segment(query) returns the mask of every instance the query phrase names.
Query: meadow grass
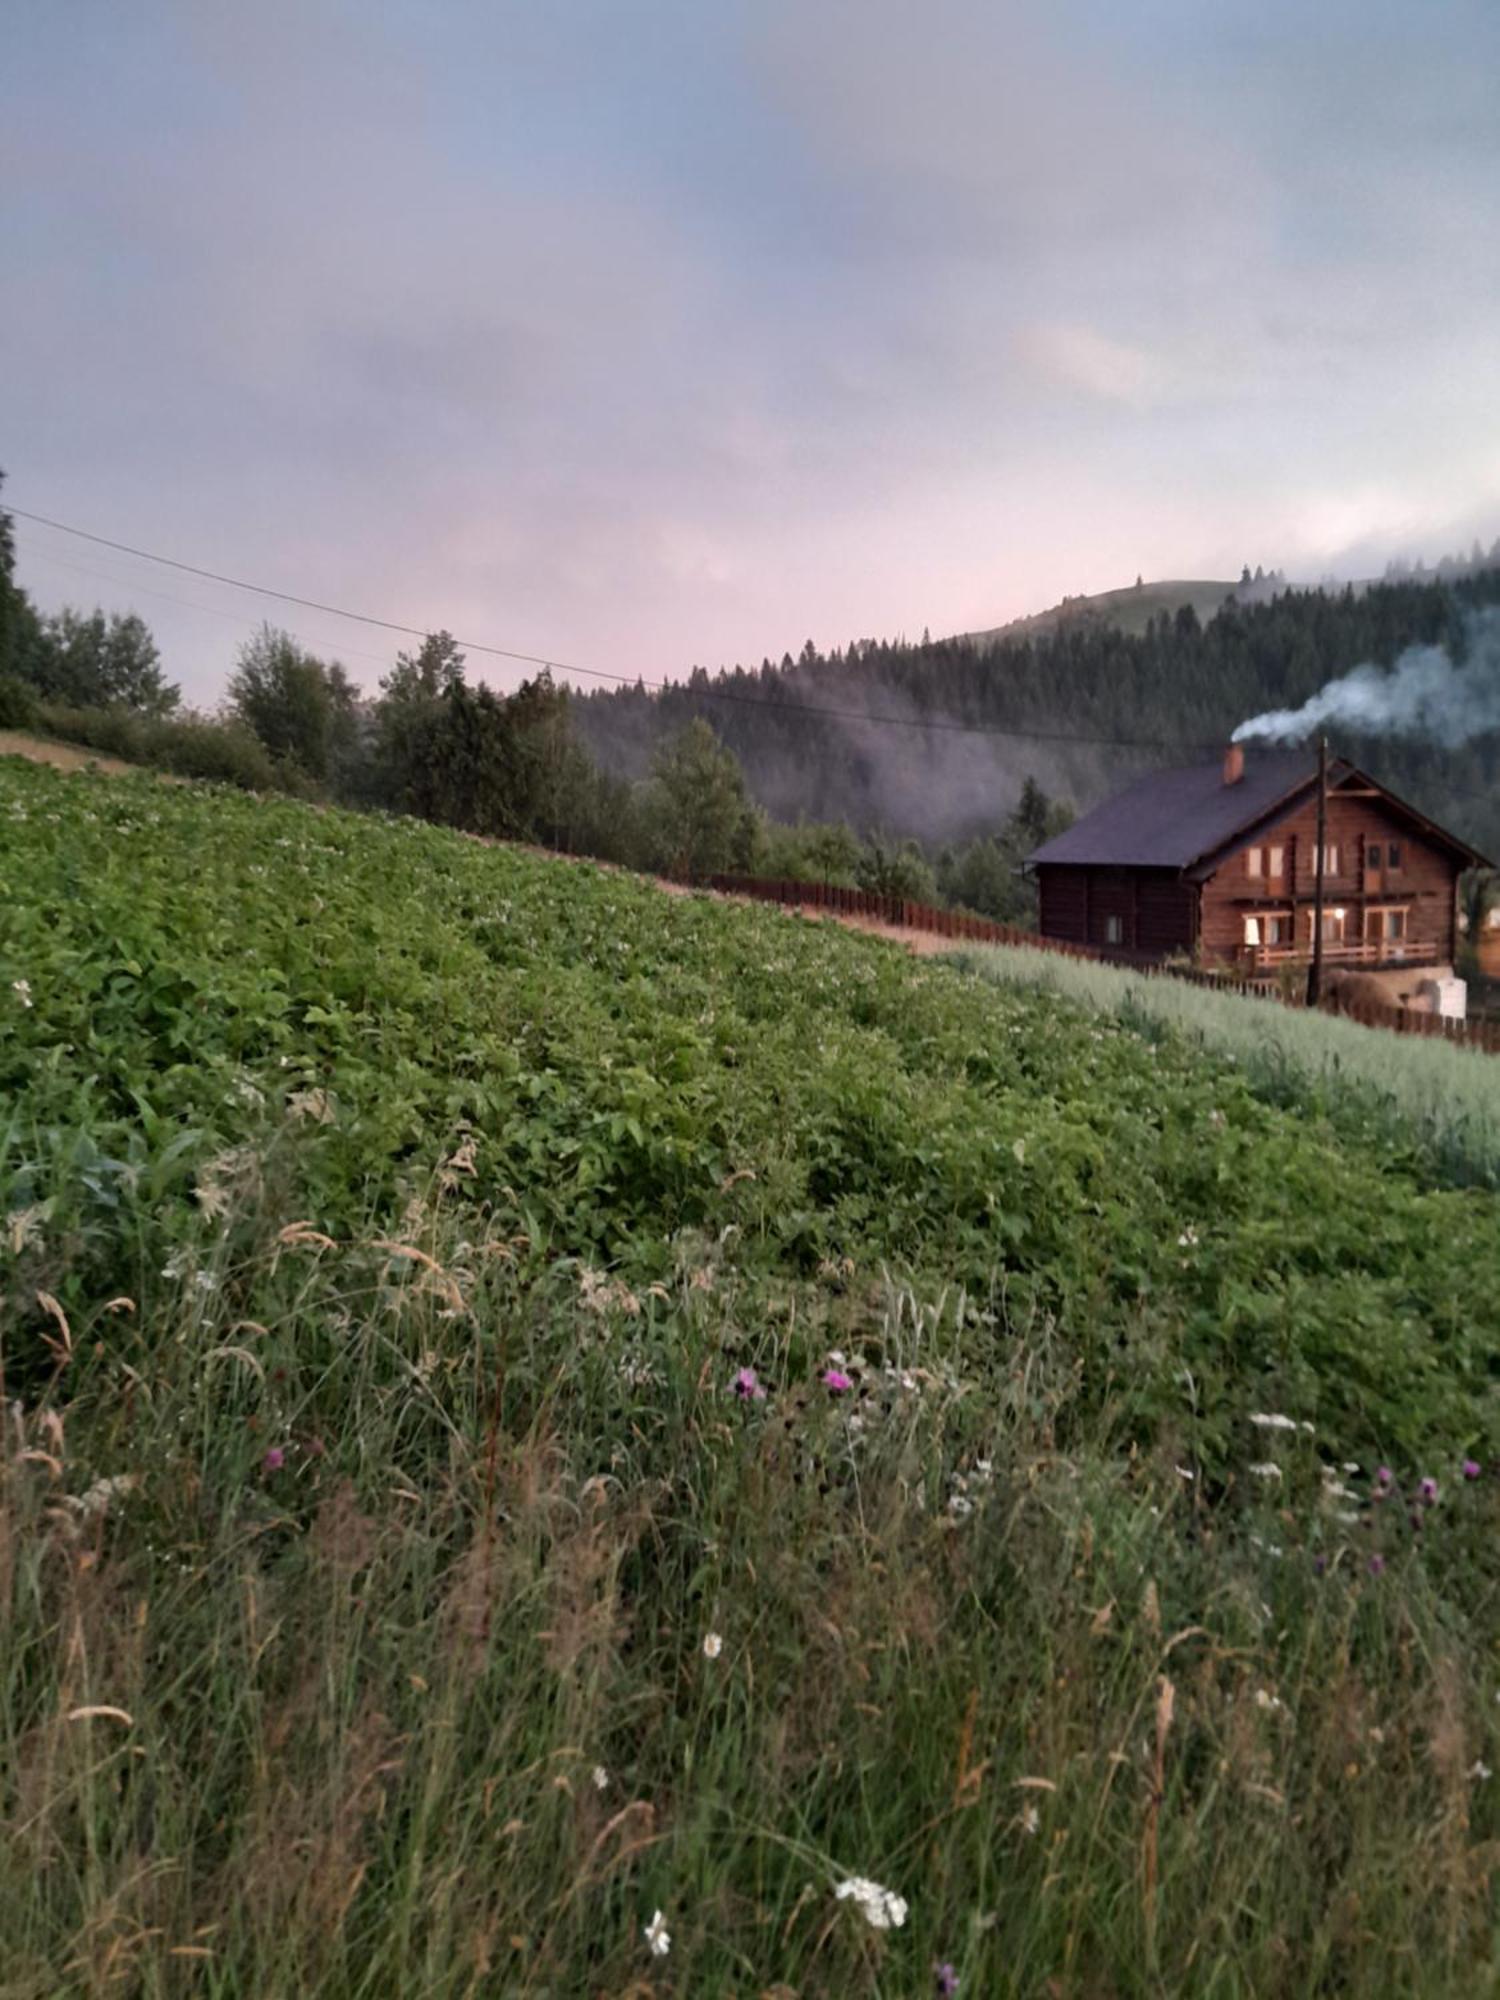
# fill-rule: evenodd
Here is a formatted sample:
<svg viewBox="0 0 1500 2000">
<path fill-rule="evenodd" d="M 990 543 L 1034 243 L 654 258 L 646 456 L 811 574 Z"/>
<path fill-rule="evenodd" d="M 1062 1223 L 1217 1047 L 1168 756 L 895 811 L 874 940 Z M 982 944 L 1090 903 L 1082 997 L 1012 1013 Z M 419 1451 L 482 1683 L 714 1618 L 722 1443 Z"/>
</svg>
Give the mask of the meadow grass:
<svg viewBox="0 0 1500 2000">
<path fill-rule="evenodd" d="M 1078 1995 L 1447 1995 L 1495 1988 L 1500 1743 L 1493 1199 L 1350 1145 L 1333 1126 L 1258 1100 L 1233 1067 L 1038 996 L 993 989 L 874 941 L 392 824 L 142 782 L 0 770 L 0 850 L 12 896 L 0 917 L 0 1813 L 3 1994 L 922 1995 Z M 837 1888 L 859 1876 L 903 1899 L 903 1922 L 880 1930 Z"/>
<path fill-rule="evenodd" d="M 1416 1142 L 1440 1171 L 1457 1179 L 1500 1186 L 1500 1058 L 1482 1051 L 1414 1036 L 1399 1036 L 1318 1011 L 1310 1011 L 1095 962 L 1008 946 L 968 948 L 952 960 L 991 982 L 1056 995 L 1155 1037 L 1169 1033 L 1238 1064 L 1259 1094 L 1276 1103 L 1301 1105 L 1338 1119 L 1352 1139 L 1384 1137 L 1403 1152 Z"/>
</svg>

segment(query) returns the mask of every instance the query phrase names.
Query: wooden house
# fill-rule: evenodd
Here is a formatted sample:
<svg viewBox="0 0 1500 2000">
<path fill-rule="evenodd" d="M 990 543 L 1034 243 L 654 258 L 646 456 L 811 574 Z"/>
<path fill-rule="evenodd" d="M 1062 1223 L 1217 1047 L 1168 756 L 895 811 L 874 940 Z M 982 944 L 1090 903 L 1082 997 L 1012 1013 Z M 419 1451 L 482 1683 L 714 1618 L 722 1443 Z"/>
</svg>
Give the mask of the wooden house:
<svg viewBox="0 0 1500 2000">
<path fill-rule="evenodd" d="M 1139 962 L 1186 954 L 1265 980 L 1310 956 L 1313 938 L 1317 834 L 1317 759 L 1311 751 L 1244 751 L 1234 745 L 1221 762 L 1155 772 L 1094 810 L 1028 857 L 1038 879 L 1041 933 Z M 1386 976 L 1392 989 L 1451 974 L 1457 942 L 1457 879 L 1485 858 L 1342 759 L 1329 759 L 1322 922 L 1326 965 L 1361 967 Z"/>
</svg>

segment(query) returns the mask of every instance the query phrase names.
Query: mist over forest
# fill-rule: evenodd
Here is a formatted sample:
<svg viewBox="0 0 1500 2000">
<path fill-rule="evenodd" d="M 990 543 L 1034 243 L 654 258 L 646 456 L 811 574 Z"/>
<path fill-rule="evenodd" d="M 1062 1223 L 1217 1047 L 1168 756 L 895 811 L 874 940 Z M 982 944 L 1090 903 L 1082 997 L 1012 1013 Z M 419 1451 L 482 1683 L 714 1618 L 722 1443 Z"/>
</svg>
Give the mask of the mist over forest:
<svg viewBox="0 0 1500 2000">
<path fill-rule="evenodd" d="M 1016 807 L 1027 778 L 1082 812 L 1145 770 L 1211 756 L 1243 724 L 1269 710 L 1293 710 L 1359 667 L 1390 668 L 1413 647 L 1440 649 L 1475 694 L 1500 667 L 1470 654 L 1489 625 L 1477 615 L 1500 602 L 1500 564 L 1455 573 L 1390 577 L 1356 589 L 1294 588 L 1234 595 L 1205 623 L 1189 605 L 1134 634 L 1084 614 L 1039 637 L 863 640 L 822 652 L 809 641 L 798 655 L 710 674 L 701 669 L 661 694 L 634 687 L 575 696 L 574 713 L 584 742 L 606 771 L 630 779 L 645 771 L 657 746 L 697 716 L 707 720 L 740 761 L 752 796 L 778 819 L 836 821 L 933 846 L 986 833 Z M 1450 676 L 1442 721 L 1409 704 L 1401 735 L 1349 713 L 1329 716 L 1336 749 L 1489 853 L 1500 849 L 1500 731 L 1491 705 L 1461 742 L 1452 725 Z"/>
</svg>

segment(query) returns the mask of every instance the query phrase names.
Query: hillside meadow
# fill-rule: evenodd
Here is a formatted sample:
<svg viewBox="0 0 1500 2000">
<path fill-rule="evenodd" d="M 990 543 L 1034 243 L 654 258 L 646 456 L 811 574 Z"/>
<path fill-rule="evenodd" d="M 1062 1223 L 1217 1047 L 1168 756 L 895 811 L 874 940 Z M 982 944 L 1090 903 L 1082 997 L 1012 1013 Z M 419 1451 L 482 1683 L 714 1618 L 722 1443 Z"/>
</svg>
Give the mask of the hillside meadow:
<svg viewBox="0 0 1500 2000">
<path fill-rule="evenodd" d="M 1048 993 L 984 981 L 867 938 L 401 823 L 215 791 L 0 763 L 0 1630 L 0 1994 L 436 1995 L 1446 1995 L 1494 1990 L 1500 1821 L 1498 1205 L 1392 1113 L 1375 1133 L 1292 1083 L 1277 1096 L 1213 1050 Z"/>
</svg>

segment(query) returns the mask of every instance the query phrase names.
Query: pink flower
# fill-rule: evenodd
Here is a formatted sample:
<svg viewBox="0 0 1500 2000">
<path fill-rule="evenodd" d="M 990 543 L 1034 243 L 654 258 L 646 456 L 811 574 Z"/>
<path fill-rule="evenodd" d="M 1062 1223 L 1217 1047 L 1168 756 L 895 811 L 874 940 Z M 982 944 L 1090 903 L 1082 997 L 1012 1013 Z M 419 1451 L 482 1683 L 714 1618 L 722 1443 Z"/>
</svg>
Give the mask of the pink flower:
<svg viewBox="0 0 1500 2000">
<path fill-rule="evenodd" d="M 1464 1459 L 1462 1467 L 1462 1473 L 1465 1480 L 1473 1481 L 1481 1477 L 1482 1468 L 1479 1463 L 1472 1459 Z"/>
<path fill-rule="evenodd" d="M 841 1370 L 834 1368 L 828 1368 L 819 1379 L 834 1394 L 846 1392 L 853 1386 L 852 1378 Z"/>
<path fill-rule="evenodd" d="M 746 1366 L 739 1369 L 733 1380 L 732 1387 L 734 1395 L 741 1400 L 757 1400 L 764 1399 L 767 1392 L 759 1380 L 754 1368 Z"/>
<path fill-rule="evenodd" d="M 285 1462 L 285 1453 L 282 1447 L 272 1446 L 266 1450 L 263 1457 L 262 1464 L 264 1470 L 269 1473 L 273 1473 L 282 1469 Z"/>
<path fill-rule="evenodd" d="M 944 1962 L 935 1967 L 935 1982 L 936 1992 L 942 1996 L 951 1996 L 959 1990 L 959 1977 L 951 1962 Z"/>
<path fill-rule="evenodd" d="M 1430 1505 L 1436 1503 L 1438 1496 L 1438 1487 L 1436 1479 L 1430 1476 L 1425 1476 L 1420 1480 L 1419 1491 L 1421 1500 L 1424 1505 Z"/>
<path fill-rule="evenodd" d="M 1378 1576 L 1383 1573 L 1385 1566 L 1385 1558 L 1377 1552 L 1369 1556 L 1368 1565 L 1369 1575 Z"/>
<path fill-rule="evenodd" d="M 1377 1483 L 1384 1488 L 1388 1488 L 1393 1483 L 1393 1474 L 1391 1468 L 1387 1465 L 1383 1464 L 1377 1468 L 1375 1476 Z"/>
</svg>

